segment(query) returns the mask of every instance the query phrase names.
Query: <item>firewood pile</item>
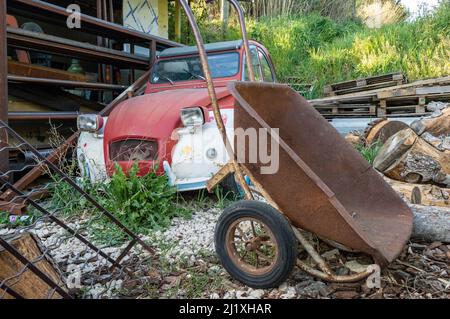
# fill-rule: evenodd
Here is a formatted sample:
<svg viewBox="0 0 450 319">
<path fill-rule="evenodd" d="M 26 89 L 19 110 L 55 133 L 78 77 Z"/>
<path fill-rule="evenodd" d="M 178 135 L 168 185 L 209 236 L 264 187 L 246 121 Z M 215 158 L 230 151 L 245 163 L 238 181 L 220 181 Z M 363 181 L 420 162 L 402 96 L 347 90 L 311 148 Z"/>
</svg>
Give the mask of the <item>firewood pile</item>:
<svg viewBox="0 0 450 319">
<path fill-rule="evenodd" d="M 348 141 L 354 144 L 363 143 L 367 147 L 376 143 L 381 146 L 373 162 L 374 168 L 384 175 L 386 182 L 409 204 L 415 215 L 413 235 L 431 240 L 449 242 L 450 238 L 450 103 L 432 102 L 426 106 L 432 113 L 413 122 L 409 125 L 398 121 L 379 120 L 370 125 L 364 134 L 350 134 L 346 137 Z"/>
</svg>

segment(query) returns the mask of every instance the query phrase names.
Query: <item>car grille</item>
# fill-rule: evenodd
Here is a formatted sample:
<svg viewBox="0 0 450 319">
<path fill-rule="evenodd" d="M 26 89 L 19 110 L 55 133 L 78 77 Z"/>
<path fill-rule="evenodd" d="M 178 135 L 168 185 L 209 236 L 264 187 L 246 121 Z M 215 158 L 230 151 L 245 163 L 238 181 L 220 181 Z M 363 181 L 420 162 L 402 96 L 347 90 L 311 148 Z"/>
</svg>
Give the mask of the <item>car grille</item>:
<svg viewBox="0 0 450 319">
<path fill-rule="evenodd" d="M 112 161 L 151 161 L 157 158 L 157 141 L 152 141 L 136 139 L 128 139 L 121 141 L 117 141 L 110 144 L 109 154 Z"/>
</svg>

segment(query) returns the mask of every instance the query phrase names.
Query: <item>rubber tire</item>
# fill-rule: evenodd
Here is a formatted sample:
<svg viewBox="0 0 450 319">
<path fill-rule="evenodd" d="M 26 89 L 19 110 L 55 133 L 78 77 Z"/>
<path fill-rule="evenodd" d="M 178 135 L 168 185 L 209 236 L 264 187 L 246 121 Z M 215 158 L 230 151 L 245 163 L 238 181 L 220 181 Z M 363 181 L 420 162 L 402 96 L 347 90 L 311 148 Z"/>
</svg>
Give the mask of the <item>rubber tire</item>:
<svg viewBox="0 0 450 319">
<path fill-rule="evenodd" d="M 277 287 L 286 280 L 295 265 L 297 257 L 297 241 L 288 221 L 283 215 L 271 206 L 263 202 L 243 200 L 234 203 L 225 209 L 222 215 L 220 216 L 215 228 L 215 247 L 217 255 L 223 266 L 233 278 L 252 288 L 272 288 Z M 277 262 L 270 272 L 263 275 L 257 276 L 247 273 L 234 264 L 227 252 L 226 247 L 226 234 L 228 229 L 234 221 L 243 217 L 251 217 L 261 221 L 272 231 L 278 243 L 278 257 Z"/>
</svg>

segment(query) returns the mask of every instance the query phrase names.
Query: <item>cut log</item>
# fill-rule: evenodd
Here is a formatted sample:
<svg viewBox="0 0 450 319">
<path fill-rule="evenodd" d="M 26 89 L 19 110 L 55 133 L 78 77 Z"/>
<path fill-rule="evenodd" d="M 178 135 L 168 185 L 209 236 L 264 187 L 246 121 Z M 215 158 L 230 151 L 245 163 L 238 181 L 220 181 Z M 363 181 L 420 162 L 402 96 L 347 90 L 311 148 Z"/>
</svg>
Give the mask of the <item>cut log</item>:
<svg viewBox="0 0 450 319">
<path fill-rule="evenodd" d="M 61 296 L 51 288 L 33 272 L 1 246 L 0 247 L 0 283 L 6 280 L 5 283 L 7 285 L 24 298 L 29 299 L 42 299 L 46 298 L 57 299 L 61 299 Z M 36 237 L 29 233 L 25 233 L 7 241 L 11 245 L 30 261 L 35 261 L 34 265 L 55 282 L 61 284 L 60 276 L 54 264 L 47 255 L 44 255 Z M 0 297 L 9 299 L 13 297 L 0 289 Z"/>
<path fill-rule="evenodd" d="M 428 206 L 432 206 L 447 207 L 450 211 L 450 188 L 441 188 L 435 185 L 423 184 L 414 184 L 397 181 L 386 177 L 384 177 L 385 181 L 405 200 L 410 203 L 414 204 L 418 204 Z"/>
<path fill-rule="evenodd" d="M 365 133 L 366 145 L 370 145 L 376 142 L 378 142 L 382 145 L 393 135 L 403 129 L 408 128 L 408 126 L 406 123 L 399 121 L 393 121 L 385 119 L 384 120 L 378 121 L 373 122 L 373 125 L 369 126 L 368 131 L 367 129 Z"/>
<path fill-rule="evenodd" d="M 363 144 L 363 140 L 362 140 L 361 136 L 351 132 L 345 136 L 345 140 L 351 144 L 354 145 L 359 145 Z"/>
<path fill-rule="evenodd" d="M 409 205 L 414 215 L 412 237 L 426 240 L 432 242 L 437 241 L 449 243 L 450 241 L 450 212 L 448 208 L 418 205 Z"/>
<path fill-rule="evenodd" d="M 395 134 L 389 138 L 381 149 L 374 161 L 374 167 L 388 177 L 400 181 L 411 183 L 431 183 L 450 187 L 450 151 L 440 151 L 421 138 L 411 129 L 407 128 Z"/>
<path fill-rule="evenodd" d="M 411 123 L 411 127 L 418 135 L 422 135 L 425 131 L 432 135 L 436 137 L 443 135 L 450 135 L 450 106 L 447 107 L 439 111 L 435 111 L 431 116 L 420 119 L 415 121 Z"/>
</svg>

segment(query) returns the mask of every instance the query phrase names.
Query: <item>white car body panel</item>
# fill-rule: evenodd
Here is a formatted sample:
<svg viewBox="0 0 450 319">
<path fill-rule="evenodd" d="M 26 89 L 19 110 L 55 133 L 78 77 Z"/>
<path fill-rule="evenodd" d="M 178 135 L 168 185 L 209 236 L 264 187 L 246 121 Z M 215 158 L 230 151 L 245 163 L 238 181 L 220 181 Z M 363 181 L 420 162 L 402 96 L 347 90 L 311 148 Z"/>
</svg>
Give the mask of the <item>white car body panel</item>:
<svg viewBox="0 0 450 319">
<path fill-rule="evenodd" d="M 104 118 L 103 128 L 98 132 L 94 133 L 88 132 L 81 132 L 77 144 L 77 158 L 78 164 L 81 174 L 81 176 L 87 178 L 94 184 L 108 181 L 108 175 L 107 175 L 104 157 L 103 138 L 103 130 L 105 126 L 107 118 Z"/>
</svg>

